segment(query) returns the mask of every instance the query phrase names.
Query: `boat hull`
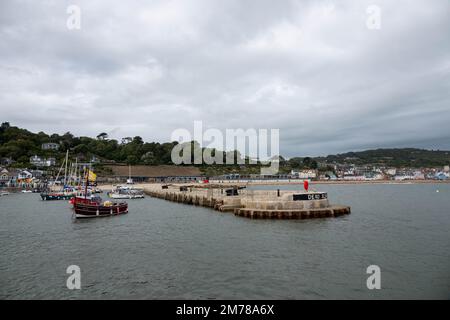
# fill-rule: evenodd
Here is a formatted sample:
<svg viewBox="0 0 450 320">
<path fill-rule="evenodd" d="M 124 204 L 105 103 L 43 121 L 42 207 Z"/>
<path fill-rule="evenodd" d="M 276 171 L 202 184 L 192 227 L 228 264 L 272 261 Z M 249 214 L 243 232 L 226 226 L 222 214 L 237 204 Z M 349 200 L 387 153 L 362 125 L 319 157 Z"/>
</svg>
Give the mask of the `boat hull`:
<svg viewBox="0 0 450 320">
<path fill-rule="evenodd" d="M 69 200 L 74 197 L 74 195 L 62 194 L 41 194 L 41 196 L 42 200 L 46 201 L 59 200 Z"/>
<path fill-rule="evenodd" d="M 128 213 L 128 203 L 115 203 L 109 206 L 102 205 L 88 204 L 75 202 L 74 206 L 75 214 L 75 218 L 79 219 L 88 218 L 93 218 L 120 215 Z"/>
<path fill-rule="evenodd" d="M 107 195 L 113 199 L 141 199 L 145 197 L 144 195 L 140 194 L 117 194 L 111 193 Z"/>
</svg>

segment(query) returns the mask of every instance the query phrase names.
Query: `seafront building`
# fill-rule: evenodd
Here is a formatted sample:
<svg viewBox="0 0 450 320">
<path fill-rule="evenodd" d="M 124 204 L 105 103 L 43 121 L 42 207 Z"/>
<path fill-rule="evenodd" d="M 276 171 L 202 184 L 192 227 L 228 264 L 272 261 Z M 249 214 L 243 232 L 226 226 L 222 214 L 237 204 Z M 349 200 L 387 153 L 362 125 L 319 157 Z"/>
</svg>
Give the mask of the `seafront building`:
<svg viewBox="0 0 450 320">
<path fill-rule="evenodd" d="M 310 169 L 306 169 L 308 170 L 301 170 L 297 171 L 293 170 L 291 172 L 291 176 L 292 178 L 305 179 L 316 179 L 318 176 L 318 170 Z"/>
<path fill-rule="evenodd" d="M 56 164 L 56 159 L 52 157 L 46 158 L 35 155 L 31 157 L 30 157 L 29 161 L 31 165 L 33 165 L 37 167 L 48 167 L 55 166 Z"/>
<path fill-rule="evenodd" d="M 9 168 L 4 168 L 0 167 L 0 188 L 11 188 L 18 187 L 27 188 L 31 188 L 38 184 L 42 182 L 46 172 L 41 170 L 16 169 Z"/>
<path fill-rule="evenodd" d="M 190 166 L 178 166 L 162 165 L 154 166 L 138 165 L 129 167 L 125 165 L 107 165 L 106 168 L 110 172 L 103 177 L 99 177 L 99 182 L 120 183 L 126 182 L 130 177 L 135 183 L 150 182 L 193 182 L 201 180 L 205 178 L 198 167 Z"/>
<path fill-rule="evenodd" d="M 58 150 L 60 146 L 58 143 L 47 142 L 49 143 L 45 143 L 41 145 L 41 149 L 44 150 Z"/>
</svg>

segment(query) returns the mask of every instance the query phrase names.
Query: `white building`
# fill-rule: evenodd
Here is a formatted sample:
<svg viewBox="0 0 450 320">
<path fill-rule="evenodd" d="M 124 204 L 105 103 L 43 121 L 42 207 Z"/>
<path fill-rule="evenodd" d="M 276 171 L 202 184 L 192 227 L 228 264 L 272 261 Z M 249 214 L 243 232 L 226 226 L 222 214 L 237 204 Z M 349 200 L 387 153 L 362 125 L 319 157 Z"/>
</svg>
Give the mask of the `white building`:
<svg viewBox="0 0 450 320">
<path fill-rule="evenodd" d="M 370 174 L 364 175 L 364 180 L 382 180 L 384 179 L 384 175 L 380 173 L 375 172 Z"/>
<path fill-rule="evenodd" d="M 361 175 L 344 175 L 343 179 L 349 181 L 359 181 L 366 180 L 365 176 Z"/>
<path fill-rule="evenodd" d="M 389 168 L 386 170 L 386 174 L 391 176 L 395 176 L 397 172 L 397 169 L 395 168 Z"/>
<path fill-rule="evenodd" d="M 17 177 L 19 180 L 30 179 L 33 177 L 31 173 L 32 172 L 26 171 L 28 170 L 23 170 L 19 172 Z"/>
<path fill-rule="evenodd" d="M 400 175 L 396 175 L 394 178 L 394 180 L 398 181 L 409 180 L 414 180 L 414 176 L 412 175 L 407 174 L 404 174 Z"/>
<path fill-rule="evenodd" d="M 425 179 L 425 175 L 422 171 L 416 170 L 418 171 L 414 171 L 413 174 L 415 180 L 421 180 Z"/>
<path fill-rule="evenodd" d="M 50 143 L 46 143 L 42 144 L 41 149 L 44 150 L 57 150 L 59 149 L 59 145 L 60 144 L 56 143 L 48 142 Z"/>
<path fill-rule="evenodd" d="M 10 179 L 9 171 L 6 169 L 1 169 L 0 172 L 0 182 L 8 182 Z"/>
<path fill-rule="evenodd" d="M 317 177 L 317 173 L 316 170 L 310 169 L 312 170 L 302 170 L 298 171 L 298 172 L 293 170 L 291 171 L 291 175 L 299 178 L 300 179 L 314 179 Z"/>
<path fill-rule="evenodd" d="M 30 164 L 31 164 L 38 167 L 47 167 L 54 166 L 56 163 L 56 159 L 54 158 L 44 158 L 36 155 L 29 158 L 31 159 L 29 160 Z"/>
</svg>

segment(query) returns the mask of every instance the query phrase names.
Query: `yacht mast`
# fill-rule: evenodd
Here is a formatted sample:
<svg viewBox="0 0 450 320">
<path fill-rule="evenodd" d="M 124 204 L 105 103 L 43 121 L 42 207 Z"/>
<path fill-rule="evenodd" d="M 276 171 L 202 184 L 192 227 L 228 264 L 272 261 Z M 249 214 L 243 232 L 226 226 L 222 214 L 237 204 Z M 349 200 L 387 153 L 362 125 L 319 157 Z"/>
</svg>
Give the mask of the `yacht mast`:
<svg viewBox="0 0 450 320">
<path fill-rule="evenodd" d="M 68 149 L 66 153 L 65 164 L 65 171 L 64 182 L 64 186 L 66 185 L 67 179 L 67 171 L 68 159 L 68 155 L 69 151 Z"/>
<path fill-rule="evenodd" d="M 62 169 L 66 161 L 65 158 L 59 170 L 55 179 L 54 184 L 56 184 L 56 182 L 57 182 Z"/>
<path fill-rule="evenodd" d="M 76 156 L 75 167 L 74 173 L 75 177 L 74 179 L 75 185 L 75 187 L 78 182 L 78 169 L 77 158 Z"/>
</svg>

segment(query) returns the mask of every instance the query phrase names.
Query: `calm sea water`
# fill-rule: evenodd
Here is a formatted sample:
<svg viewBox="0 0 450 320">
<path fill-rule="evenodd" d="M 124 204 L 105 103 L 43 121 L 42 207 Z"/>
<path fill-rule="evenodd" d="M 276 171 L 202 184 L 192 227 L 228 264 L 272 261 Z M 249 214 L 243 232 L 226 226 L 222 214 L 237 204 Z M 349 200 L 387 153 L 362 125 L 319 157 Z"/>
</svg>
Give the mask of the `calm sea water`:
<svg viewBox="0 0 450 320">
<path fill-rule="evenodd" d="M 450 299 L 450 185 L 412 185 L 323 185 L 314 187 L 328 192 L 331 202 L 350 205 L 353 213 L 346 217 L 292 221 L 270 220 L 250 220 L 204 208 L 184 205 L 151 198 L 129 201 L 130 213 L 124 216 L 78 221 L 72 221 L 70 205 L 65 201 L 44 202 L 35 194 L 17 194 L 0 197 L 0 299 L 83 299 L 87 298 L 100 299 L 296 299 L 361 298 L 365 299 L 408 298 Z M 82 290 L 70 290 L 66 289 L 66 268 L 73 264 L 80 266 Z M 374 263 L 381 268 L 381 290 L 368 290 L 366 286 L 366 268 Z M 292 189 L 299 187 L 288 186 L 279 188 Z"/>
</svg>

